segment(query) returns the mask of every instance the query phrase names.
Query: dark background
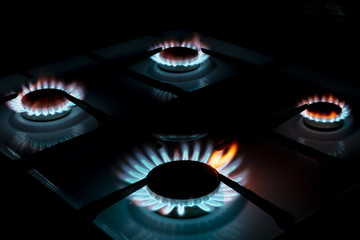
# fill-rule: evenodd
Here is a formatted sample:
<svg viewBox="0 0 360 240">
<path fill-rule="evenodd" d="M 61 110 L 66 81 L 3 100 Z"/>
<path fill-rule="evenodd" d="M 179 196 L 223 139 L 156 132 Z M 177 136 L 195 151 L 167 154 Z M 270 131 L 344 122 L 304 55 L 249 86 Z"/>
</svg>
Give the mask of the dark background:
<svg viewBox="0 0 360 240">
<path fill-rule="evenodd" d="M 70 56 L 139 36 L 166 30 L 182 29 L 196 31 L 236 43 L 285 60 L 297 62 L 316 68 L 320 68 L 338 75 L 346 75 L 349 79 L 354 72 L 355 62 L 351 57 L 356 55 L 355 50 L 357 35 L 355 21 L 357 10 L 352 1 L 317 0 L 279 1 L 246 1 L 217 3 L 144 3 L 134 2 L 126 4 L 126 6 L 89 4 L 91 6 L 54 5 L 46 6 L 19 6 L 1 9 L 1 43 L 0 47 L 2 64 L 0 76 L 8 74 L 19 69 L 28 69 L 34 66 Z"/>
<path fill-rule="evenodd" d="M 0 77 L 5 76 L 56 61 L 148 34 L 155 34 L 164 30 L 176 30 L 180 29 L 198 32 L 240 45 L 267 54 L 287 63 L 295 63 L 339 78 L 355 86 L 359 85 L 357 69 L 357 36 L 359 29 L 355 22 L 359 10 L 352 1 L 304 1 L 268 1 L 234 2 L 230 4 L 225 2 L 209 2 L 202 4 L 195 4 L 191 2 L 161 3 L 150 3 L 136 2 L 124 4 L 120 2 L 112 6 L 100 6 L 96 4 L 77 6 L 63 4 L 53 5 L 0 7 Z M 86 227 L 70 228 L 65 224 L 71 210 L 64 202 L 30 176 L 15 173 L 10 177 L 2 180 L 4 187 L 3 221 L 7 222 L 3 228 L 6 236 L 51 237 L 72 235 L 102 239 L 102 234 L 95 229 Z M 283 235 L 280 239 L 307 239 L 311 237 L 319 237 L 324 238 L 332 236 L 346 237 L 354 235 L 359 236 L 357 229 L 359 210 L 357 206 L 359 189 L 355 187 L 350 193 L 326 206 L 311 218 L 299 224 L 298 228 Z M 47 231 L 53 232 L 48 236 Z"/>
</svg>

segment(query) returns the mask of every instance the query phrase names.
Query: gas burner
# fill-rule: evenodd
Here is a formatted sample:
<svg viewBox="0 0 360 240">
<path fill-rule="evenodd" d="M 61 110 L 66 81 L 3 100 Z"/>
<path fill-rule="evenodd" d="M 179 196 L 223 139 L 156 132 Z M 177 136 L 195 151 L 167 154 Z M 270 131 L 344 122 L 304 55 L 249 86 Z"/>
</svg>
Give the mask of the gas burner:
<svg viewBox="0 0 360 240">
<path fill-rule="evenodd" d="M 67 100 L 63 94 L 63 90 L 53 89 L 39 89 L 41 90 L 36 90 L 28 93 L 22 97 L 21 102 L 26 109 L 31 109 L 39 112 L 44 111 L 49 111 L 50 114 L 34 114 L 30 115 L 26 112 L 22 113 L 23 117 L 24 117 L 30 120 L 39 121 L 43 121 L 54 120 L 62 117 L 68 114 L 72 110 L 70 109 L 64 110 L 60 112 L 55 110 L 58 106 L 62 106 Z"/>
<path fill-rule="evenodd" d="M 163 50 L 156 54 L 151 57 L 154 61 L 158 63 L 160 68 L 166 71 L 173 72 L 184 72 L 191 71 L 199 67 L 201 63 L 208 59 L 209 56 L 201 51 L 201 48 L 205 46 L 200 42 L 198 35 L 195 35 L 192 39 L 181 42 L 174 40 L 166 41 L 162 43 L 158 44 L 151 49 L 161 47 Z"/>
<path fill-rule="evenodd" d="M 348 106 L 342 101 L 336 98 L 332 95 L 325 96 L 325 95 L 320 98 L 317 95 L 301 101 L 299 105 L 305 104 L 309 105 L 307 109 L 300 114 L 304 117 L 304 123 L 308 126 L 317 129 L 330 130 L 338 128 L 342 126 L 345 120 L 349 115 L 350 111 Z"/>
<path fill-rule="evenodd" d="M 185 142 L 181 143 L 181 150 L 176 149 L 172 157 L 162 148 L 157 151 L 149 147 L 144 149 L 145 154 L 140 150 L 135 151 L 135 157 L 129 156 L 124 157 L 129 160 L 127 164 L 121 164 L 120 169 L 115 171 L 119 178 L 129 183 L 134 183 L 148 176 L 151 181 L 148 181 L 147 187 L 141 189 L 134 193 L 129 197 L 138 205 L 147 208 L 164 216 L 175 218 L 191 218 L 200 216 L 209 213 L 235 199 L 239 195 L 233 190 L 224 184 L 220 183 L 214 175 L 216 171 L 232 178 L 236 182 L 244 182 L 245 171 L 235 175 L 233 173 L 241 163 L 241 158 L 236 157 L 238 147 L 238 143 L 234 142 L 229 149 L 218 151 L 214 150 L 214 145 L 209 143 L 202 147 L 200 141 L 195 141 L 193 146 Z"/>
<path fill-rule="evenodd" d="M 193 70 L 199 67 L 200 63 L 194 64 L 196 63 L 189 64 L 193 61 L 198 57 L 198 50 L 192 48 L 186 47 L 176 46 L 178 47 L 172 47 L 166 48 L 159 53 L 159 57 L 164 61 L 165 61 L 170 64 L 159 64 L 159 67 L 163 69 L 164 70 L 172 72 L 184 72 Z"/>
<path fill-rule="evenodd" d="M 63 82 L 54 80 L 55 79 L 49 80 L 43 78 L 38 80 L 35 84 L 30 83 L 28 87 L 22 87 L 22 90 L 16 98 L 8 102 L 8 106 L 13 110 L 22 114 L 23 117 L 29 120 L 36 121 L 49 121 L 58 119 L 63 117 L 70 113 L 71 107 L 75 105 L 66 98 L 63 93 L 65 92 L 77 98 L 82 99 L 84 98 L 84 93 L 82 88 L 75 83 L 73 83 L 66 85 Z"/>
<path fill-rule="evenodd" d="M 209 200 L 209 198 L 215 195 L 219 188 L 220 184 L 217 171 L 209 165 L 198 161 L 188 161 L 182 160 L 180 161 L 175 161 L 164 163 L 156 167 L 149 172 L 147 189 L 151 196 L 153 197 L 161 203 L 169 203 L 172 205 L 177 205 L 179 209 L 178 213 L 182 214 L 187 206 L 192 207 L 205 201 Z M 192 217 L 195 212 L 192 208 L 190 212 L 187 212 L 186 217 Z"/>
</svg>

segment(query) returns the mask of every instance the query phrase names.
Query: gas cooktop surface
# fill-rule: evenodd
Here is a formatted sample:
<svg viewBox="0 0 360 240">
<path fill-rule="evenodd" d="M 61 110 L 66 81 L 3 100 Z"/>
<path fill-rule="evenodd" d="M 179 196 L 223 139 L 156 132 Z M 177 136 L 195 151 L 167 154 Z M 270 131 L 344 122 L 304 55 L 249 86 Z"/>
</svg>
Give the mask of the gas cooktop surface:
<svg viewBox="0 0 360 240">
<path fill-rule="evenodd" d="M 348 73 L 341 75 L 335 71 L 323 71 L 324 62 L 316 69 L 276 54 L 253 47 L 215 32 L 166 28 L 161 30 L 137 32 L 125 38 L 85 44 L 78 52 L 70 48 L 54 60 L 39 60 L 35 65 L 24 60 L 19 66 L 10 68 L 0 76 L 0 139 L 1 165 L 4 170 L 5 204 L 15 212 L 8 216 L 12 223 L 9 229 L 26 230 L 25 236 L 37 235 L 50 229 L 52 235 L 75 235 L 119 239 L 281 239 L 305 236 L 308 230 L 315 226 L 320 234 L 328 220 L 318 226 L 310 224 L 316 221 L 319 214 L 334 210 L 334 218 L 344 215 L 356 198 L 349 198 L 358 192 L 357 161 L 360 154 L 357 144 L 360 140 L 359 119 L 359 86 L 348 80 Z M 111 29 L 92 36 L 104 39 L 115 29 Z M 339 203 L 349 203 L 343 213 L 337 209 Z"/>
</svg>

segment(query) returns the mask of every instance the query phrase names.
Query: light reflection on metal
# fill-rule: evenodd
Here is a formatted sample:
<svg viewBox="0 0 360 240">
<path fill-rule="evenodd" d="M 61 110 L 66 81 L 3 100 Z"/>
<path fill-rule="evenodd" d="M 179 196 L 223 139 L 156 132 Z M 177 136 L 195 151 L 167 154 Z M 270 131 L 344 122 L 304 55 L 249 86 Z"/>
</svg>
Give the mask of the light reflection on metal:
<svg viewBox="0 0 360 240">
<path fill-rule="evenodd" d="M 59 143 L 64 142 L 71 139 L 84 133 L 84 129 L 82 125 L 78 125 L 73 127 L 65 129 L 52 132 L 45 133 L 45 132 L 40 133 L 36 133 L 16 132 L 16 133 L 13 139 L 15 151 L 21 154 L 31 153 L 35 153 L 43 150 Z"/>
<path fill-rule="evenodd" d="M 333 150 L 328 152 L 329 155 L 336 157 L 340 157 L 344 154 L 346 149 L 346 144 L 342 141 L 340 141 L 335 144 L 336 146 Z"/>
<path fill-rule="evenodd" d="M 180 148 L 176 149 L 170 153 L 164 147 L 160 149 L 155 150 L 149 147 L 144 147 L 144 149 L 137 149 L 131 154 L 125 156 L 125 162 L 120 163 L 119 167 L 115 171 L 116 175 L 122 180 L 130 184 L 134 183 L 145 178 L 150 171 L 157 166 L 163 163 L 172 161 L 185 160 L 199 161 L 204 163 L 208 163 L 215 150 L 212 141 L 204 144 L 199 141 L 191 142 L 180 142 Z M 208 196 L 203 197 L 200 202 L 188 201 L 169 201 L 163 202 L 159 199 L 153 196 L 146 187 L 139 190 L 131 195 L 130 198 L 136 205 L 148 208 L 151 211 L 156 211 L 163 215 L 168 215 L 175 209 L 178 216 L 182 216 L 186 214 L 188 207 L 197 207 L 206 212 L 210 212 L 218 208 L 222 207 L 225 203 L 230 202 L 239 196 L 234 190 L 222 183 L 221 183 L 217 192 Z M 243 185 L 245 184 L 246 170 L 239 173 L 236 171 L 242 162 L 242 158 L 237 154 L 233 154 L 235 150 L 234 147 L 231 151 L 231 156 L 225 153 L 219 154 L 219 158 L 226 157 L 226 163 L 222 161 L 222 165 L 217 166 L 217 171 L 222 174 Z"/>
<path fill-rule="evenodd" d="M 175 94 L 165 91 L 155 88 L 154 88 L 151 93 L 153 97 L 161 102 L 165 102 L 175 98 L 178 97 Z"/>
<path fill-rule="evenodd" d="M 32 92 L 44 89 L 55 89 L 63 91 L 79 99 L 84 99 L 84 91 L 82 87 L 78 83 L 74 82 L 67 84 L 61 81 L 53 79 L 39 78 L 36 83 L 29 83 L 29 87 L 22 86 L 22 90 L 17 97 L 7 102 L 8 107 L 16 112 L 23 113 L 29 116 L 45 116 L 58 114 L 67 111 L 69 111 L 74 104 L 67 100 L 63 101 L 60 103 L 50 107 L 44 107 L 28 106 L 22 102 L 23 97 Z"/>
<path fill-rule="evenodd" d="M 190 81 L 177 82 L 173 82 L 172 84 L 183 89 L 184 90 L 188 92 L 192 92 L 207 86 L 209 85 L 209 80 L 205 77 L 201 78 Z M 155 88 L 152 91 L 152 95 L 153 97 L 161 102 L 163 102 L 171 100 L 177 97 L 175 94 L 165 91 Z"/>
<path fill-rule="evenodd" d="M 299 143 L 309 146 L 314 147 L 319 150 L 331 156 L 336 157 L 343 157 L 344 154 L 346 154 L 346 149 L 347 147 L 345 142 L 343 141 L 325 141 L 310 139 L 306 139 L 302 137 L 299 137 L 298 140 Z"/>
</svg>

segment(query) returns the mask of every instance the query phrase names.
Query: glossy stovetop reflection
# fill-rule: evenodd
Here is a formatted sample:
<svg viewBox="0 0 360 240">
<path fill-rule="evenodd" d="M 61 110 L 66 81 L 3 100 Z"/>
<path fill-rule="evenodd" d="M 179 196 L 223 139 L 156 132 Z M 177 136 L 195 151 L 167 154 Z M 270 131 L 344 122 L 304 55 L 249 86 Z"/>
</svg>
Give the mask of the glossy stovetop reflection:
<svg viewBox="0 0 360 240">
<path fill-rule="evenodd" d="M 267 141 L 256 141 L 239 144 L 238 151 L 233 161 L 238 162 L 236 170 L 229 177 L 240 176 L 240 183 L 270 201 L 292 213 L 298 221 L 306 217 L 319 207 L 324 202 L 334 197 L 351 185 L 352 179 L 346 178 L 339 172 L 310 158 L 300 155 L 277 144 Z M 247 239 L 266 239 L 273 238 L 283 231 L 275 223 L 272 218 L 256 206 L 242 197 L 238 196 L 207 214 L 198 217 L 181 219 L 162 215 L 149 209 L 154 205 L 144 202 L 136 204 L 136 199 L 144 199 L 144 188 L 127 198 L 122 200 L 100 213 L 94 223 L 113 238 L 135 238 L 140 237 L 178 239 L 194 239 L 200 237 L 211 239 L 231 239 L 235 236 Z M 145 168 L 158 158 L 159 162 L 168 157 L 169 161 L 196 158 L 200 159 L 207 158 L 209 148 L 214 150 L 210 140 L 206 139 L 187 142 L 170 143 L 162 142 L 162 149 L 155 149 L 147 145 L 140 145 L 129 151 L 119 151 L 109 150 L 105 153 L 88 150 L 86 154 L 78 155 L 73 153 L 72 160 L 49 167 L 32 170 L 31 174 L 53 188 L 59 195 L 75 208 L 79 207 L 129 184 L 126 179 L 132 177 L 140 175 L 141 168 Z"/>
<path fill-rule="evenodd" d="M 64 118 L 44 123 L 30 121 L 13 112 L 3 104 L 0 109 L 2 126 L 0 147 L 4 160 L 11 160 L 9 179 L 18 178 L 15 190 L 10 185 L 10 205 L 32 214 L 22 217 L 27 220 L 37 219 L 44 225 L 34 229 L 52 226 L 42 216 L 53 219 L 62 212 L 39 214 L 20 199 L 28 199 L 30 205 L 39 207 L 42 203 L 47 210 L 53 210 L 54 202 L 61 201 L 73 211 L 90 202 L 129 184 L 137 177 L 143 176 L 142 169 L 151 167 L 154 161 L 197 159 L 206 159 L 214 152 L 217 141 L 238 139 L 239 144 L 234 163 L 238 163 L 230 173 L 238 177 L 239 183 L 293 214 L 299 223 L 356 184 L 355 172 L 357 164 L 353 162 L 359 154 L 355 144 L 358 138 L 358 110 L 352 107 L 352 116 L 343 127 L 333 132 L 317 132 L 306 128 L 299 115 L 289 119 L 272 131 L 263 131 L 262 118 L 267 119 L 294 108 L 299 99 L 324 91 L 343 96 L 354 107 L 358 101 L 357 87 L 349 88 L 340 80 L 293 63 L 283 62 L 267 53 L 263 53 L 221 38 L 218 33 L 213 35 L 208 30 L 201 35 L 209 49 L 231 57 L 230 59 L 212 56 L 196 70 L 180 74 L 162 71 L 150 58 L 132 63 L 130 67 L 122 65 L 130 55 L 147 51 L 148 47 L 170 35 L 177 36 L 189 33 L 182 31 L 162 31 L 155 34 L 143 34 L 120 41 L 112 40 L 110 44 L 89 49 L 85 46 L 70 57 L 37 65 L 22 65 L 21 71 L 0 77 L 1 95 L 20 89 L 22 85 L 46 75 L 83 82 L 86 90 L 85 102 L 116 119 L 107 121 L 91 114 L 77 106 Z M 271 239 L 284 234 L 269 215 L 240 195 L 205 214 L 197 217 L 184 219 L 169 217 L 150 210 L 158 208 L 148 202 L 139 202 L 131 196 L 122 200 L 100 213 L 94 223 L 104 237 L 119 239 Z M 46 195 L 35 198 L 30 187 L 26 190 L 22 181 L 30 176 L 35 185 L 45 186 L 51 197 Z M 27 165 L 24 172 L 18 173 L 16 166 L 21 166 L 24 155 L 31 161 L 39 157 L 47 164 Z M 143 188 L 137 193 L 138 198 L 146 198 Z M 162 148 L 156 148 L 152 137 Z M 168 83 L 178 88 L 172 88 L 166 88 Z M 149 137 L 150 141 L 144 141 L 143 136 Z M 177 98 L 175 92 L 184 94 Z M 197 126 L 203 126 L 198 133 Z M 154 85 L 155 80 L 162 83 Z M 215 200 L 212 204 L 219 205 Z"/>
</svg>

